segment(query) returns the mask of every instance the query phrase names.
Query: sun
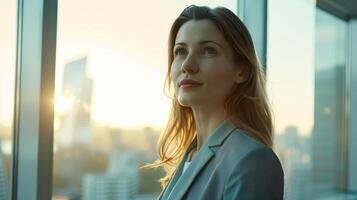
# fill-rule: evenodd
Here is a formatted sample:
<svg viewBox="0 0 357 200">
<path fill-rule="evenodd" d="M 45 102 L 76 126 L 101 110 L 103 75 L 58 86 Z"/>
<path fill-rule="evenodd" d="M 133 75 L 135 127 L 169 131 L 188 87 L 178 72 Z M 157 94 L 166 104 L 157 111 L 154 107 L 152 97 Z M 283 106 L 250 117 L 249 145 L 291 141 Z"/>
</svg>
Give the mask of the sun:
<svg viewBox="0 0 357 200">
<path fill-rule="evenodd" d="M 55 97 L 54 109 L 56 114 L 60 114 L 61 115 L 69 112 L 73 106 L 75 101 L 75 98 L 71 96 L 59 95 Z"/>
</svg>

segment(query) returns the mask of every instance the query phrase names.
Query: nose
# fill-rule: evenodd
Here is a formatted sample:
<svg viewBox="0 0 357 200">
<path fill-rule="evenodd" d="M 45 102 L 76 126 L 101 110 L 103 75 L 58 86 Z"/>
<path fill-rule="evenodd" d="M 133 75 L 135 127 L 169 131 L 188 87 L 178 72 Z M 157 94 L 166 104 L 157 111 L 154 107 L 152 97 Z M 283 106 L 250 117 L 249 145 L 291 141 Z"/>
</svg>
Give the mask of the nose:
<svg viewBox="0 0 357 200">
<path fill-rule="evenodd" d="M 198 62 L 197 61 L 194 54 L 189 54 L 183 62 L 181 66 L 181 71 L 184 73 L 197 73 L 199 70 Z"/>
</svg>

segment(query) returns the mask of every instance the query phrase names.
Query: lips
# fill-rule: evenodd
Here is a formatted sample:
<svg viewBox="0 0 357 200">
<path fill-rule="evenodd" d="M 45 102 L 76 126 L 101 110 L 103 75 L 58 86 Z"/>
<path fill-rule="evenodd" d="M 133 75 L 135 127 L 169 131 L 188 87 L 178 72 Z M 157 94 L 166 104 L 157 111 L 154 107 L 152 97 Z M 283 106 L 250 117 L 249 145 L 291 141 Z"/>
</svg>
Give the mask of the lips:
<svg viewBox="0 0 357 200">
<path fill-rule="evenodd" d="M 184 79 L 179 82 L 179 87 L 184 86 L 198 86 L 204 84 L 200 82 L 192 79 Z"/>
</svg>

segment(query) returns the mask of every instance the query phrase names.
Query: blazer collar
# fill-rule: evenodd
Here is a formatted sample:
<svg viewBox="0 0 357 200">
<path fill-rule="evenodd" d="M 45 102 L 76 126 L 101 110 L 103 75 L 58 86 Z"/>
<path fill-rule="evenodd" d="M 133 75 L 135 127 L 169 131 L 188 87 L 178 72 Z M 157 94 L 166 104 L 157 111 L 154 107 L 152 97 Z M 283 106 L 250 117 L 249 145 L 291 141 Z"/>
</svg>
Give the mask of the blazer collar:
<svg viewBox="0 0 357 200">
<path fill-rule="evenodd" d="M 227 118 L 219 124 L 217 128 L 216 128 L 208 138 L 206 142 L 209 147 L 221 146 L 226 138 L 230 135 L 232 131 L 236 129 L 236 127 L 229 118 Z"/>
<path fill-rule="evenodd" d="M 226 119 L 217 127 L 203 144 L 192 161 L 190 165 L 187 170 L 183 174 L 182 172 L 185 161 L 187 160 L 188 154 L 193 147 L 197 144 L 196 138 L 191 144 L 185 154 L 183 159 L 178 168 L 177 171 L 167 187 L 160 195 L 159 200 L 162 196 L 164 200 L 169 199 L 167 200 L 181 199 L 184 195 L 196 177 L 208 162 L 215 154 L 215 150 L 211 149 L 213 147 L 218 147 L 222 145 L 224 141 L 236 128 L 230 119 Z"/>
</svg>

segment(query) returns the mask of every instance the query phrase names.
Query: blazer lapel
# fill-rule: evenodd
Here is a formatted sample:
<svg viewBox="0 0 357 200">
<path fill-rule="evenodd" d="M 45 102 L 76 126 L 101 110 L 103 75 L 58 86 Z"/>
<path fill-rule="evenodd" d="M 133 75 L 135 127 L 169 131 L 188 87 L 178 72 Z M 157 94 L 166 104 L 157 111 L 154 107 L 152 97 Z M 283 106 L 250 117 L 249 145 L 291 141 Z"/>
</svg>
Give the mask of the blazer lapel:
<svg viewBox="0 0 357 200">
<path fill-rule="evenodd" d="M 169 192 L 168 200 L 174 200 L 181 199 L 185 194 L 192 183 L 199 173 L 209 161 L 215 154 L 215 150 L 211 149 L 212 147 L 221 146 L 225 140 L 236 127 L 233 125 L 229 119 L 226 119 L 217 127 L 209 137 L 205 143 L 203 144 L 188 168 L 183 174 L 182 171 L 184 164 L 187 158 L 188 153 L 190 149 L 185 153 L 185 158 L 180 164 L 180 174 L 174 177 L 171 186 L 171 191 L 165 192 L 168 194 Z M 196 138 L 194 143 L 196 145 Z"/>
<path fill-rule="evenodd" d="M 195 178 L 205 165 L 214 155 L 212 151 L 207 146 L 203 147 L 202 145 L 202 148 L 197 154 L 195 158 L 197 158 L 192 161 L 189 167 L 180 177 L 177 181 L 173 189 L 168 198 L 168 200 L 179 199 L 181 199 Z"/>
<path fill-rule="evenodd" d="M 184 165 L 184 163 L 187 159 L 188 155 L 188 151 L 189 152 L 195 147 L 197 142 L 196 139 L 194 139 L 188 148 L 187 152 L 186 152 L 182 161 L 179 165 L 175 174 L 163 191 L 160 194 L 158 198 L 158 200 L 164 199 L 162 200 L 164 200 L 168 199 L 169 195 L 170 195 L 173 188 L 175 187 L 176 183 L 180 177 L 182 173 Z"/>
</svg>

